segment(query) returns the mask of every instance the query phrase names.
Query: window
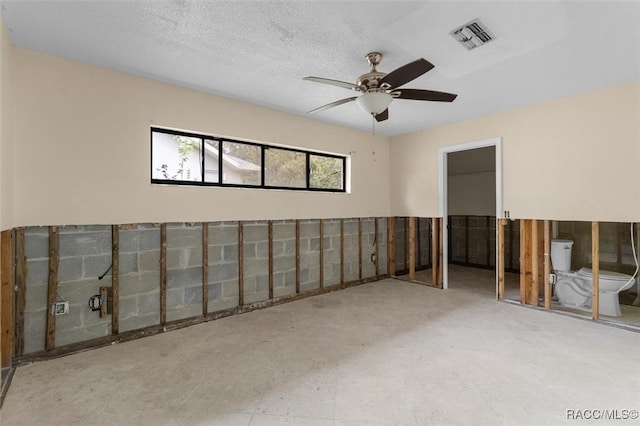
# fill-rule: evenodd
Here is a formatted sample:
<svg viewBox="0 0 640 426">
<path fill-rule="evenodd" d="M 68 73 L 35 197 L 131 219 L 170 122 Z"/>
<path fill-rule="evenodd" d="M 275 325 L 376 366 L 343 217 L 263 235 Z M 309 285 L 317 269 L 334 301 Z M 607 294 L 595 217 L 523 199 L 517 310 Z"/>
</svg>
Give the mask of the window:
<svg viewBox="0 0 640 426">
<path fill-rule="evenodd" d="M 282 189 L 345 192 L 345 173 L 346 157 L 337 155 L 316 153 L 290 148 L 277 147 L 256 143 L 225 139 L 202 135 L 151 128 L 151 182 L 188 185 L 254 187 L 268 189 Z"/>
</svg>

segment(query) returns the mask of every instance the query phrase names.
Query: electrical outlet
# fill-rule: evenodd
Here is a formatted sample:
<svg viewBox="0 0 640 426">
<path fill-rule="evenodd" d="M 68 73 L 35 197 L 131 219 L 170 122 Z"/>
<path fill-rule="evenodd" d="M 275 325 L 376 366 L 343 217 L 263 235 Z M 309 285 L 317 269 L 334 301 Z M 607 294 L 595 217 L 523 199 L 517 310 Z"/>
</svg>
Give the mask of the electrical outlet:
<svg viewBox="0 0 640 426">
<path fill-rule="evenodd" d="M 552 273 L 550 274 L 549 275 L 549 283 L 552 284 L 556 284 L 556 274 Z"/>
<path fill-rule="evenodd" d="M 374 253 L 372 253 L 370 257 L 371 262 L 374 263 L 376 262 L 376 254 Z"/>
<path fill-rule="evenodd" d="M 55 316 L 65 315 L 69 313 L 69 302 L 57 302 L 53 307 L 53 312 Z"/>
</svg>

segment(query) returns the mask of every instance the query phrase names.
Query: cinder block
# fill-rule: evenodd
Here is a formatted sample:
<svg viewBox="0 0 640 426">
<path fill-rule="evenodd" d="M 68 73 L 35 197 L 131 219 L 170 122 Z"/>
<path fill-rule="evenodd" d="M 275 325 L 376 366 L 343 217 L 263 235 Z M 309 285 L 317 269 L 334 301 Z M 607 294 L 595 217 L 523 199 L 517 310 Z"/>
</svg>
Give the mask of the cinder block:
<svg viewBox="0 0 640 426">
<path fill-rule="evenodd" d="M 160 309 L 160 298 L 159 289 L 155 290 L 157 291 L 146 293 L 140 294 L 137 296 L 138 304 L 137 308 L 139 316 L 148 315 L 159 315 Z"/>
<path fill-rule="evenodd" d="M 119 326 L 119 330 L 122 332 L 140 329 L 143 328 L 159 324 L 160 320 L 159 314 L 152 314 L 148 315 L 140 316 L 133 317 L 120 321 Z"/>
<path fill-rule="evenodd" d="M 150 250 L 160 250 L 160 232 L 159 228 L 139 229 L 127 230 L 121 230 L 119 234 L 119 249 L 120 253 L 136 252 Z"/>
<path fill-rule="evenodd" d="M 283 272 L 274 272 L 273 277 L 274 289 L 284 287 L 285 285 L 285 273 Z"/>
<path fill-rule="evenodd" d="M 237 280 L 230 280 L 221 283 L 222 287 L 222 293 L 223 299 L 237 299 L 239 294 L 239 288 Z"/>
<path fill-rule="evenodd" d="M 167 310 L 167 321 L 173 321 L 188 318 L 196 317 L 202 315 L 202 307 L 197 305 L 190 305 L 186 306 L 171 310 Z"/>
<path fill-rule="evenodd" d="M 120 277 L 120 293 L 123 295 L 127 295 L 145 293 L 158 290 L 160 286 L 160 273 L 155 271 L 153 272 L 143 272 L 136 274 L 125 275 Z"/>
<path fill-rule="evenodd" d="M 260 224 L 245 225 L 243 228 L 243 234 L 244 242 L 253 242 L 264 241 L 268 240 L 268 227 L 267 223 L 258 223 Z"/>
<path fill-rule="evenodd" d="M 111 232 L 79 232 L 81 233 L 59 234 L 59 252 L 61 258 L 67 257 L 84 256 L 102 254 L 109 254 L 112 252 L 111 239 Z"/>
<path fill-rule="evenodd" d="M 211 266 L 209 269 L 209 276 L 211 280 L 215 282 L 222 281 L 226 281 L 234 279 L 237 280 L 239 273 L 238 267 L 238 263 L 232 262 L 234 263 L 226 263 L 221 265 Z"/>
<path fill-rule="evenodd" d="M 295 254 L 296 246 L 295 240 L 285 240 L 284 256 L 285 255 L 293 255 Z"/>
<path fill-rule="evenodd" d="M 291 256 L 285 257 L 274 257 L 273 262 L 273 267 L 274 271 L 284 271 L 288 270 L 295 269 L 295 257 Z"/>
<path fill-rule="evenodd" d="M 49 239 L 48 234 L 35 233 L 31 234 L 25 234 L 25 255 L 27 259 L 39 259 L 48 258 L 49 254 Z"/>
<path fill-rule="evenodd" d="M 133 295 L 125 297 L 119 297 L 119 321 L 125 320 L 129 318 L 138 316 L 138 299 L 137 295 Z"/>
<path fill-rule="evenodd" d="M 168 249 L 172 248 L 195 247 L 202 247 L 202 236 L 201 225 L 190 227 L 180 227 L 167 230 L 167 243 Z"/>
<path fill-rule="evenodd" d="M 202 285 L 199 286 L 189 287 L 185 289 L 185 294 L 184 299 L 185 305 L 191 305 L 195 304 L 202 305 Z"/>
<path fill-rule="evenodd" d="M 138 259 L 138 268 L 140 272 L 159 272 L 160 268 L 160 250 L 152 250 L 150 251 L 142 251 L 137 253 Z M 121 271 L 121 275 L 125 273 L 124 271 Z M 123 255 L 121 252 L 121 261 Z"/>
<path fill-rule="evenodd" d="M 219 263 L 222 261 L 223 257 L 223 246 L 219 245 L 211 245 L 211 243 L 208 247 L 208 263 L 210 264 L 214 264 Z"/>
<path fill-rule="evenodd" d="M 79 261 L 80 276 L 73 275 L 71 278 L 66 279 L 66 281 L 76 280 L 81 278 L 96 279 L 107 271 L 111 264 L 112 255 L 107 255 L 87 256 L 83 258 L 77 258 L 65 259 L 70 262 L 74 262 Z M 62 260 L 61 258 L 60 265 L 62 267 L 63 258 Z M 105 277 L 110 276 L 111 270 Z M 82 272 L 84 267 L 84 273 Z"/>
<path fill-rule="evenodd" d="M 272 248 L 273 252 L 273 256 L 276 257 L 284 255 L 285 247 L 285 242 L 283 241 L 278 241 L 274 240 Z"/>
<path fill-rule="evenodd" d="M 225 262 L 237 262 L 238 256 L 238 245 L 236 244 L 228 244 L 223 246 L 223 258 Z"/>
<path fill-rule="evenodd" d="M 121 275 L 124 274 L 134 273 L 138 272 L 138 253 L 126 253 L 124 254 L 120 254 L 119 259 L 119 271 Z M 85 274 L 86 272 L 86 265 L 85 267 Z"/>
<path fill-rule="evenodd" d="M 29 336 L 28 339 L 25 335 L 24 350 L 24 354 L 28 354 L 44 350 L 45 342 L 45 333 L 42 334 Z"/>
<path fill-rule="evenodd" d="M 268 259 L 269 253 L 269 245 L 268 241 L 263 241 L 265 242 L 260 242 L 256 243 L 256 257 L 263 258 L 267 257 Z"/>
<path fill-rule="evenodd" d="M 207 290 L 208 301 L 216 301 L 221 299 L 222 288 L 222 284 L 220 283 L 214 283 L 208 285 L 208 292 Z"/>
<path fill-rule="evenodd" d="M 27 287 L 25 297 L 25 311 L 29 312 L 33 312 L 47 309 L 48 297 L 48 284 L 46 283 L 36 285 L 32 285 Z"/>
<path fill-rule="evenodd" d="M 274 224 L 273 227 L 273 236 L 274 240 L 280 240 L 295 239 L 295 222 L 286 222 L 288 223 Z"/>
<path fill-rule="evenodd" d="M 302 253 L 300 257 L 300 264 L 301 268 L 309 268 L 316 265 L 319 265 L 319 252 L 308 252 L 306 253 Z"/>
<path fill-rule="evenodd" d="M 244 268 L 244 277 L 253 277 L 260 276 L 268 274 L 268 259 L 257 258 L 255 259 L 245 259 Z"/>
<path fill-rule="evenodd" d="M 46 309 L 43 309 L 37 312 L 25 312 L 24 319 L 24 331 L 25 339 L 33 338 L 35 336 L 44 336 L 46 333 L 46 325 L 47 313 L 48 313 Z"/>
<path fill-rule="evenodd" d="M 110 334 L 110 322 L 106 323 L 97 324 L 93 326 L 67 330 L 56 330 L 56 346 L 61 346 L 105 336 Z"/>
<path fill-rule="evenodd" d="M 244 243 L 243 246 L 243 255 L 245 259 L 252 259 L 256 257 L 256 243 Z"/>
<path fill-rule="evenodd" d="M 169 289 L 168 287 L 167 292 L 166 300 L 167 310 L 172 309 L 183 306 L 185 301 L 184 297 L 185 293 L 184 288 L 175 288 Z"/>
<path fill-rule="evenodd" d="M 173 269 L 167 270 L 167 288 L 179 288 L 190 287 L 195 286 L 202 283 L 202 267 L 193 267 L 192 268 L 180 269 Z"/>
<path fill-rule="evenodd" d="M 187 247 L 175 248 L 176 247 L 167 250 L 167 269 L 182 269 L 190 267 L 202 266 L 202 247 Z"/>
<path fill-rule="evenodd" d="M 238 231 L 236 222 L 231 225 L 227 223 L 228 224 L 215 223 L 217 224 L 209 224 L 209 243 L 225 245 L 230 244 L 238 244 Z"/>
<path fill-rule="evenodd" d="M 26 283 L 27 287 L 34 285 L 43 284 L 48 284 L 49 266 L 49 259 L 44 260 L 27 260 L 27 272 Z"/>
<path fill-rule="evenodd" d="M 319 221 L 313 219 L 313 221 L 301 223 L 300 226 L 300 235 L 302 238 L 306 238 L 319 237 Z"/>
</svg>

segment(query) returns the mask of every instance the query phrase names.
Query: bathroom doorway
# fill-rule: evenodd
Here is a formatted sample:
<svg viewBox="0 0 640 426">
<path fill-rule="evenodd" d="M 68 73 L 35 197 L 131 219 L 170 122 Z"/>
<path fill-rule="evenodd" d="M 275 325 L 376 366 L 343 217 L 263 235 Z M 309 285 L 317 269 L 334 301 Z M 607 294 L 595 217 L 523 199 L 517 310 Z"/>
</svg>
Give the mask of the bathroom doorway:
<svg viewBox="0 0 640 426">
<path fill-rule="evenodd" d="M 443 288 L 461 288 L 497 295 L 497 281 L 496 218 L 502 218 L 502 153 L 501 138 L 494 138 L 440 149 L 440 177 L 439 200 L 440 214 L 443 219 Z"/>
</svg>

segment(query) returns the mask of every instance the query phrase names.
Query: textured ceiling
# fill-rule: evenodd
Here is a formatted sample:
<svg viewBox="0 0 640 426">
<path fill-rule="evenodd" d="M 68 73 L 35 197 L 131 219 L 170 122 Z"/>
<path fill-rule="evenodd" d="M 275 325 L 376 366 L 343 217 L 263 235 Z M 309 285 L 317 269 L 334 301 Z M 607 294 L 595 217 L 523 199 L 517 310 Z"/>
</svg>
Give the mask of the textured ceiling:
<svg viewBox="0 0 640 426">
<path fill-rule="evenodd" d="M 302 77 L 312 75 L 352 82 L 369 69 L 363 55 L 374 50 L 385 54 L 379 71 L 387 72 L 422 56 L 437 66 L 431 71 L 405 86 L 451 92 L 460 95 L 453 104 L 393 100 L 388 121 L 376 124 L 376 133 L 396 135 L 511 108 L 640 79 L 640 2 L 586 1 L 559 2 L 485 1 L 462 2 L 340 1 L 269 2 L 117 1 L 2 1 L 2 16 L 14 45 L 141 75 L 301 115 L 318 106 L 354 95 L 345 89 L 303 81 Z M 470 52 L 449 37 L 451 29 L 479 17 L 498 39 Z M 312 118 L 370 131 L 373 120 L 352 103 L 313 115 Z"/>
</svg>

